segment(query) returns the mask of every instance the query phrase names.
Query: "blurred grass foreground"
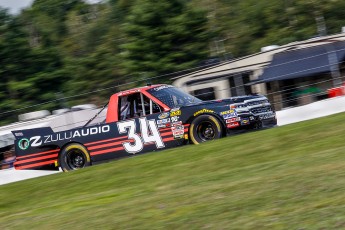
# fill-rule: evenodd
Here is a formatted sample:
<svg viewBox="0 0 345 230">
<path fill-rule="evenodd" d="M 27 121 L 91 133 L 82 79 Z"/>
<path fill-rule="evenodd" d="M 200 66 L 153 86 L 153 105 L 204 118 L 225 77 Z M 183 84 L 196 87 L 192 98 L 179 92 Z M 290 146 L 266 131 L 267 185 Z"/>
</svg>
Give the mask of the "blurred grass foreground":
<svg viewBox="0 0 345 230">
<path fill-rule="evenodd" d="M 345 147 L 344 143 L 345 113 L 332 116 L 256 132 L 235 136 L 196 146 L 188 146 L 152 153 L 95 166 L 69 173 L 61 173 L 0 186 L 0 229 L 94 229 L 98 228 L 105 229 L 345 229 Z"/>
</svg>

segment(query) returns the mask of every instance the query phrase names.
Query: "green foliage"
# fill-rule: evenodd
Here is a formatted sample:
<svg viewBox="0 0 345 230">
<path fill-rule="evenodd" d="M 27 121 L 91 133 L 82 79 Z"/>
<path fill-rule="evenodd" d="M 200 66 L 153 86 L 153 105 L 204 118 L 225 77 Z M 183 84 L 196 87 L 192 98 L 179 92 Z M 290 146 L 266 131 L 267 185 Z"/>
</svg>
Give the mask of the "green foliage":
<svg viewBox="0 0 345 230">
<path fill-rule="evenodd" d="M 12 18 L 8 16 L 5 17 L 6 13 L 2 12 L 1 22 L 3 25 L 0 40 L 0 73 L 1 79 L 0 92 L 0 106 L 2 111 L 24 108 L 27 105 L 31 105 L 48 101 L 55 99 L 54 93 L 59 90 L 59 87 L 66 79 L 59 54 L 56 49 L 50 48 L 32 48 L 29 44 L 29 36 L 23 28 L 20 18 Z M 14 121 L 15 115 L 10 113 L 1 117 L 4 122 L 4 117 Z M 54 107 L 54 103 L 47 105 L 49 109 Z"/>
<path fill-rule="evenodd" d="M 207 46 L 209 39 L 206 28 L 207 21 L 204 12 L 194 9 L 178 0 L 163 0 L 158 2 L 150 0 L 136 2 L 140 3 L 133 6 L 124 26 L 127 34 L 127 41 L 123 45 L 125 62 L 124 65 L 128 73 L 134 73 L 143 74 L 145 78 L 173 72 L 195 66 L 201 60 L 207 58 Z"/>
<path fill-rule="evenodd" d="M 40 44 L 45 46 L 58 45 L 61 40 L 68 32 L 65 23 L 68 14 L 72 11 L 83 11 L 85 7 L 84 1 L 80 0 L 59 0 L 61 1 L 53 0 L 35 0 L 33 3 L 31 8 L 23 13 L 23 17 L 25 17 L 27 21 L 26 23 L 30 25 L 30 30 L 34 31 L 35 36 L 39 37 L 40 41 Z"/>
<path fill-rule="evenodd" d="M 111 93 L 115 93 L 114 90 L 118 84 L 122 83 L 123 79 L 118 67 L 119 62 L 114 54 L 105 48 L 99 47 L 96 51 L 83 58 L 75 59 L 69 59 L 66 63 L 66 70 L 74 75 L 72 79 L 64 84 L 64 91 L 66 91 L 67 95 L 74 96 L 82 94 L 80 97 L 76 97 L 75 100 L 79 103 L 94 103 L 100 106 L 108 99 Z M 101 89 L 106 89 L 108 90 L 97 91 Z M 106 61 L 99 61 L 104 60 Z"/>
<path fill-rule="evenodd" d="M 235 0 L 203 0 L 199 1 L 193 0 L 193 4 L 207 10 L 209 14 L 209 27 L 218 34 L 213 41 L 212 46 L 224 46 L 224 50 L 218 51 L 214 47 L 213 49 L 216 54 L 230 53 L 236 57 L 259 52 L 261 47 L 274 44 L 279 45 L 283 45 L 290 42 L 308 39 L 319 35 L 323 24 L 325 25 L 328 34 L 340 33 L 343 22 L 343 18 L 341 12 L 344 2 L 340 0 L 329 1 L 321 0 L 306 1 L 290 0 L 264 0 L 260 1 L 252 0 L 241 1 Z M 319 22 L 315 21 L 318 17 Z"/>
<path fill-rule="evenodd" d="M 62 45 L 65 55 L 65 68 L 71 79 L 64 84 L 63 88 L 68 96 L 83 95 L 74 99 L 74 103 L 88 103 L 93 102 L 99 105 L 103 104 L 109 97 L 110 94 L 114 92 L 112 87 L 121 83 L 124 78 L 120 65 L 121 59 L 119 58 L 120 46 L 119 41 L 122 41 L 120 26 L 116 23 L 109 24 L 109 21 L 112 20 L 112 11 L 107 8 L 101 6 L 96 9 L 90 7 L 88 11 L 80 12 L 72 12 L 68 17 L 66 23 L 70 32 L 65 38 Z M 98 90 L 106 88 L 109 90 Z"/>
</svg>

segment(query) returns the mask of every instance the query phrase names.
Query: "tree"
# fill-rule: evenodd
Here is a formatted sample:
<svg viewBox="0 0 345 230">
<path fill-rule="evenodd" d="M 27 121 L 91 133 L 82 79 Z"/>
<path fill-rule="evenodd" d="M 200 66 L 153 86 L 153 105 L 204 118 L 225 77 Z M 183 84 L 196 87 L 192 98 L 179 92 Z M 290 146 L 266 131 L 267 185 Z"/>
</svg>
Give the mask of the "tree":
<svg viewBox="0 0 345 230">
<path fill-rule="evenodd" d="M 201 60 L 207 58 L 209 37 L 206 26 L 207 20 L 205 12 L 199 10 L 193 9 L 181 1 L 177 0 L 161 0 L 161 1 L 147 0 L 143 1 L 136 1 L 136 3 L 132 8 L 124 26 L 127 40 L 123 46 L 124 66 L 128 73 L 141 75 L 142 73 L 143 78 L 156 76 L 173 72 L 195 66 Z"/>
<path fill-rule="evenodd" d="M 213 29 L 216 33 L 212 43 L 221 42 L 218 45 L 224 46 L 225 52 L 230 53 L 237 57 L 259 52 L 261 47 L 272 45 L 283 45 L 295 41 L 305 40 L 320 35 L 339 33 L 342 26 L 342 10 L 345 2 L 340 0 L 329 1 L 325 0 L 309 0 L 305 1 L 287 0 L 261 0 L 263 1 L 251 0 L 242 1 L 234 0 L 192 0 L 193 4 L 202 8 L 208 12 L 209 19 L 209 27 Z M 327 30 L 322 32 L 324 26 Z"/>
<path fill-rule="evenodd" d="M 11 110 L 19 107 L 19 102 L 23 93 L 23 88 L 30 87 L 30 85 L 22 83 L 25 79 L 25 77 L 31 73 L 32 54 L 28 43 L 26 39 L 26 35 L 21 26 L 18 20 L 8 15 L 6 11 L 1 9 L 0 12 L 0 62 L 0 76 L 1 80 L 0 89 L 0 103 L 1 111 Z"/>
<path fill-rule="evenodd" d="M 121 60 L 119 56 L 120 51 L 119 47 L 123 34 L 120 29 L 120 22 L 114 21 L 113 10 L 107 5 L 97 5 L 95 6 L 90 6 L 88 10 L 83 12 L 77 11 L 70 12 L 65 23 L 66 23 L 69 33 L 64 39 L 62 45 L 65 56 L 65 68 L 71 78 L 65 85 L 64 89 L 67 91 L 66 95 L 73 96 L 83 94 L 83 96 L 73 99 L 75 102 L 82 103 L 93 101 L 97 104 L 101 104 L 109 95 L 112 89 L 105 91 L 102 89 L 117 85 L 122 82 L 122 71 L 120 65 Z"/>
<path fill-rule="evenodd" d="M 25 107 L 53 100 L 55 99 L 55 92 L 59 91 L 62 84 L 67 78 L 62 68 L 63 64 L 57 51 L 51 48 L 32 48 L 29 43 L 29 37 L 24 27 L 20 17 L 12 17 L 7 15 L 6 11 L 0 10 L 0 17 L 0 76 L 1 80 L 0 89 L 0 105 L 1 111 L 8 111 L 21 109 Z M 55 102 L 43 105 L 41 108 L 55 108 Z M 4 117 L 9 117 L 13 120 L 16 116 L 11 113 L 6 113 Z M 21 113 L 26 112 L 22 109 Z"/>
<path fill-rule="evenodd" d="M 24 11 L 21 17 L 25 18 L 31 34 L 39 41 L 38 45 L 49 46 L 54 46 L 58 45 L 63 37 L 67 35 L 68 32 L 65 23 L 68 14 L 72 11 L 78 10 L 83 11 L 86 5 L 82 0 L 35 0 L 32 5 L 32 7 Z"/>
</svg>

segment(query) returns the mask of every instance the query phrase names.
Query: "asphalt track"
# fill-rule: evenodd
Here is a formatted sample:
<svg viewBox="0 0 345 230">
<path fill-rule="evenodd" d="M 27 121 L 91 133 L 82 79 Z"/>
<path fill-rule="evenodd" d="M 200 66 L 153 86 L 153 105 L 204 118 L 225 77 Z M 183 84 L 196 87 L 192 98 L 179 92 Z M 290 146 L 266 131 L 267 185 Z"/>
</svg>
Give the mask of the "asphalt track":
<svg viewBox="0 0 345 230">
<path fill-rule="evenodd" d="M 345 95 L 340 97 L 332 98 L 312 103 L 307 105 L 285 109 L 277 112 L 278 127 L 280 126 L 298 122 L 326 116 L 342 112 L 345 112 Z M 54 171 L 32 170 L 19 170 L 10 169 L 6 170 L 0 170 L 0 185 L 6 184 L 14 182 L 42 176 L 48 175 L 61 172 L 59 171 Z"/>
</svg>

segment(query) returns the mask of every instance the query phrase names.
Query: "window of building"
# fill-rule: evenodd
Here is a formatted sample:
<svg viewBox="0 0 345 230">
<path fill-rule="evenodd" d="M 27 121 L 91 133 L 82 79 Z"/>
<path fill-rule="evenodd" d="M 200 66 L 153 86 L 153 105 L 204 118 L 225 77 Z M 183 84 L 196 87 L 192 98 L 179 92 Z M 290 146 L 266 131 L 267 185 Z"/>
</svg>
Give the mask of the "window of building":
<svg viewBox="0 0 345 230">
<path fill-rule="evenodd" d="M 228 81 L 229 79 L 230 90 L 231 96 L 237 96 L 248 95 L 252 94 L 252 91 L 251 86 L 247 85 L 250 81 L 250 72 L 245 72 L 247 73 L 240 73 L 233 75 L 229 76 Z"/>
<path fill-rule="evenodd" d="M 231 96 L 237 96 L 237 92 L 234 79 L 234 76 L 232 76 L 229 78 L 230 90 Z"/>
<path fill-rule="evenodd" d="M 215 98 L 215 94 L 214 89 L 213 87 L 209 87 L 207 88 L 196 90 L 194 92 L 194 96 L 202 100 L 214 100 Z"/>
<path fill-rule="evenodd" d="M 246 85 L 247 84 L 250 82 L 250 78 L 249 73 L 245 73 L 243 74 L 242 74 L 244 89 L 246 95 L 248 95 L 252 94 L 252 91 L 250 86 Z"/>
</svg>

